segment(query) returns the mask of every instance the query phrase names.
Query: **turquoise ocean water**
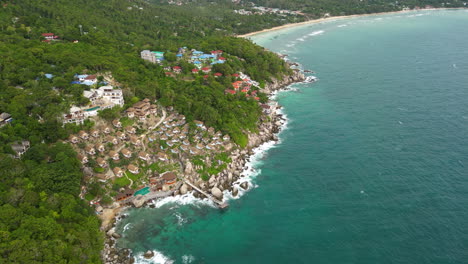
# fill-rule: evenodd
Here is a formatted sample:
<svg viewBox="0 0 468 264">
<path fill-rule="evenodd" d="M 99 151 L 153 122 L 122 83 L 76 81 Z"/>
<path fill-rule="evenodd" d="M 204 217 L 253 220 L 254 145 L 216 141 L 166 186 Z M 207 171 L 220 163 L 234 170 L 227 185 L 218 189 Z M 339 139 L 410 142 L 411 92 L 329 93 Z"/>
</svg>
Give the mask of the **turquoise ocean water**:
<svg viewBox="0 0 468 264">
<path fill-rule="evenodd" d="M 291 60 L 301 63 L 305 69 L 313 69 L 320 81 L 313 84 L 296 84 L 293 91 L 279 93 L 278 99 L 290 121 L 281 135 L 281 143 L 268 151 L 255 165 L 259 173 L 252 181 L 257 186 L 239 199 L 230 201 L 230 208 L 224 212 L 201 203 L 186 204 L 191 198 L 159 202 L 156 209 L 148 208 L 129 210 L 129 216 L 119 223 L 118 230 L 124 237 L 118 241 L 119 246 L 132 248 L 136 253 L 154 249 L 160 254 L 148 264 L 167 259 L 180 263 L 438 263 L 468 263 L 468 11 L 448 11 L 442 10 L 364 17 L 304 26 L 255 36 L 254 41 L 274 51 L 288 54 Z"/>
</svg>

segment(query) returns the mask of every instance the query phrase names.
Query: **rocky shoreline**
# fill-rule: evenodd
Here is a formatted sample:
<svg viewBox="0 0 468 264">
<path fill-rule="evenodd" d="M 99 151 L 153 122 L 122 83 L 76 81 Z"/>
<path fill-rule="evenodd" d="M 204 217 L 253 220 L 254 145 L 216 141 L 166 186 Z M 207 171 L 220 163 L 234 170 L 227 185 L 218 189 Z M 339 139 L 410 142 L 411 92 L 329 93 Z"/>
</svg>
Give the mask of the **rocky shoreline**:
<svg viewBox="0 0 468 264">
<path fill-rule="evenodd" d="M 274 141 L 278 141 L 278 134 L 286 120 L 280 112 L 281 107 L 276 102 L 271 101 L 273 108 L 270 113 L 262 115 L 261 123 L 258 129 L 258 133 L 252 133 L 248 134 L 249 144 L 244 150 L 237 149 L 231 153 L 230 157 L 232 161 L 225 170 L 216 175 L 214 175 L 206 182 L 196 178 L 193 174 L 194 167 L 188 160 L 184 165 L 184 170 L 187 175 L 189 180 L 194 183 L 201 189 L 211 194 L 218 199 L 223 200 L 223 192 L 228 191 L 234 197 L 238 196 L 239 188 L 246 190 L 250 188 L 248 181 L 242 181 L 244 174 L 247 168 L 246 164 L 250 161 L 251 157 L 254 153 L 253 149 L 267 142 Z M 123 249 L 116 248 L 116 240 L 120 238 L 119 234 L 115 232 L 115 227 L 117 222 L 125 217 L 124 208 L 119 208 L 111 217 L 110 222 L 105 229 L 105 246 L 102 253 L 103 262 L 107 264 L 133 264 L 135 260 L 130 249 L 123 248 Z M 262 91 L 270 97 L 276 92 L 283 89 L 292 84 L 305 81 L 307 79 L 300 70 L 293 69 L 293 74 L 283 76 L 282 80 L 273 79 L 271 83 L 268 83 Z M 149 197 L 138 202 L 135 206 L 139 207 L 154 199 L 158 199 L 172 195 L 176 196 L 185 194 L 193 190 L 191 187 L 184 183 L 180 183 L 172 192 L 167 192 L 164 196 L 154 197 Z M 145 258 L 152 258 L 153 252 L 149 251 L 144 254 Z M 195 191 L 194 196 L 198 198 L 205 198 L 204 196 Z"/>
</svg>

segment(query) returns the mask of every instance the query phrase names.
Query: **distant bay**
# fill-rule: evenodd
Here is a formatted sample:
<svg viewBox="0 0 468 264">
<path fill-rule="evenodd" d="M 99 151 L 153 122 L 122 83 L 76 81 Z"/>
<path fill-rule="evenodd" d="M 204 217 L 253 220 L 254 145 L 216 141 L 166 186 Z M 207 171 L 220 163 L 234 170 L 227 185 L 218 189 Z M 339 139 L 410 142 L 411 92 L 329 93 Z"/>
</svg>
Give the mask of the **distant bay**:
<svg viewBox="0 0 468 264">
<path fill-rule="evenodd" d="M 252 38 L 257 43 L 271 50 L 288 55 L 290 60 L 299 62 L 303 68 L 313 70 L 320 81 L 313 84 L 295 84 L 292 91 L 280 93 L 278 99 L 289 119 L 288 127 L 280 135 L 281 143 L 268 151 L 256 164 L 258 174 L 253 180 L 257 187 L 238 199 L 230 201 L 230 208 L 224 212 L 189 198 L 160 201 L 155 208 L 131 209 L 117 227 L 122 236 L 117 245 L 130 248 L 139 256 L 148 249 L 159 252 L 152 262 L 139 258 L 140 263 L 153 263 L 164 259 L 184 263 L 467 263 L 468 256 L 468 10 L 440 10 L 415 12 L 343 19 L 260 34 Z"/>
</svg>

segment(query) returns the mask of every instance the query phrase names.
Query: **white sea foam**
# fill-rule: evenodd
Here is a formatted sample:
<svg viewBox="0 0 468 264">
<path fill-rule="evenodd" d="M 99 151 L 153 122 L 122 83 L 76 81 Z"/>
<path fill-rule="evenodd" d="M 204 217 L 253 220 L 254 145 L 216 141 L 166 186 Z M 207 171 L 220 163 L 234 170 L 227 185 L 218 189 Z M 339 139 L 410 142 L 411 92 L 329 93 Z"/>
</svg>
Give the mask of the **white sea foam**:
<svg viewBox="0 0 468 264">
<path fill-rule="evenodd" d="M 346 27 L 349 25 L 347 24 L 343 24 L 336 26 L 340 28 L 342 27 Z"/>
<path fill-rule="evenodd" d="M 123 228 L 123 232 L 124 232 L 129 229 L 131 228 L 131 223 L 126 224 Z"/>
<path fill-rule="evenodd" d="M 320 31 L 315 31 L 308 34 L 310 36 L 315 36 L 323 34 L 325 31 L 323 30 L 318 30 Z"/>
<path fill-rule="evenodd" d="M 296 39 L 299 41 L 303 41 L 301 42 L 305 41 L 305 38 L 303 37 L 299 38 Z"/>
<path fill-rule="evenodd" d="M 185 264 L 189 264 L 195 261 L 195 257 L 191 255 L 186 255 L 182 256 L 182 263 Z"/>
<path fill-rule="evenodd" d="M 175 262 L 169 258 L 161 253 L 157 251 L 153 250 L 154 255 L 152 258 L 148 259 L 147 259 L 144 257 L 144 253 L 140 253 L 137 255 L 135 255 L 135 264 L 172 264 Z"/>
<path fill-rule="evenodd" d="M 195 197 L 192 192 L 191 192 L 184 195 L 175 196 L 171 196 L 151 202 L 151 204 L 155 206 L 155 208 L 159 208 L 164 205 L 169 204 L 174 204 L 178 206 L 181 205 L 186 205 L 190 204 L 197 205 L 206 205 L 210 206 L 215 207 L 215 203 L 214 205 L 213 202 L 208 199 L 200 199 Z"/>
</svg>

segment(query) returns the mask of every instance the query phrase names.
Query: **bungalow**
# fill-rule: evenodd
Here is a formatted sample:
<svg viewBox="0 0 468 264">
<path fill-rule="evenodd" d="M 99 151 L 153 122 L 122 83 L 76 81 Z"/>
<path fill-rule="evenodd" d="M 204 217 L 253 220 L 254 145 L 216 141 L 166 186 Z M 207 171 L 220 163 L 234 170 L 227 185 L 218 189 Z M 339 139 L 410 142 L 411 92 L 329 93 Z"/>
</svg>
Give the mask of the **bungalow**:
<svg viewBox="0 0 468 264">
<path fill-rule="evenodd" d="M 129 150 L 125 148 L 121 150 L 122 155 L 127 158 L 131 158 L 132 154 L 133 153 Z"/>
<path fill-rule="evenodd" d="M 129 118 L 134 118 L 135 114 L 135 109 L 131 107 L 126 110 L 127 116 Z"/>
<path fill-rule="evenodd" d="M 106 182 L 109 177 L 108 174 L 101 173 L 97 173 L 96 176 L 99 180 L 101 182 Z"/>
<path fill-rule="evenodd" d="M 164 161 L 168 160 L 167 154 L 166 154 L 162 152 L 158 152 L 157 154 L 157 158 L 162 161 Z"/>
<path fill-rule="evenodd" d="M 12 150 L 16 153 L 15 157 L 18 158 L 22 156 L 30 147 L 30 142 L 28 141 L 17 141 L 11 145 Z"/>
<path fill-rule="evenodd" d="M 112 121 L 113 126 L 117 128 L 121 128 L 122 127 L 122 123 L 117 119 L 116 119 Z"/>
<path fill-rule="evenodd" d="M 85 148 L 85 152 L 90 155 L 95 155 L 96 153 L 94 147 L 90 146 L 86 146 Z"/>
<path fill-rule="evenodd" d="M 126 132 L 130 134 L 135 134 L 136 132 L 136 131 L 135 127 L 130 126 L 126 126 L 128 127 L 125 127 Z"/>
<path fill-rule="evenodd" d="M 106 167 L 107 166 L 107 162 L 102 158 L 100 157 L 96 159 L 97 164 L 102 168 Z"/>
<path fill-rule="evenodd" d="M 222 73 L 215 73 L 214 76 L 217 77 L 221 77 L 222 75 Z"/>
<path fill-rule="evenodd" d="M 173 71 L 177 74 L 181 73 L 182 72 L 182 68 L 179 66 L 174 66 L 173 69 Z"/>
<path fill-rule="evenodd" d="M 162 176 L 163 180 L 164 178 L 165 184 L 166 184 L 170 185 L 176 183 L 177 179 L 177 175 L 175 173 L 171 172 L 165 172 Z"/>
<path fill-rule="evenodd" d="M 210 135 L 213 135 L 215 131 L 213 127 L 209 127 L 207 131 Z"/>
<path fill-rule="evenodd" d="M 91 136 L 96 138 L 99 137 L 99 131 L 95 129 L 92 129 L 90 132 Z"/>
<path fill-rule="evenodd" d="M 163 179 L 156 177 L 152 177 L 149 179 L 150 183 L 150 184 L 153 188 L 154 189 L 158 190 L 162 190 L 163 185 L 164 181 Z"/>
<path fill-rule="evenodd" d="M 142 151 L 140 152 L 139 153 L 139 157 L 140 159 L 145 161 L 149 161 L 151 158 L 149 154 L 143 151 Z"/>
<path fill-rule="evenodd" d="M 157 106 L 153 104 L 154 105 L 150 105 L 149 113 L 150 112 L 152 114 L 156 114 L 157 112 Z"/>
<path fill-rule="evenodd" d="M 88 163 L 88 159 L 87 156 L 81 155 L 79 153 L 78 158 L 82 164 L 84 164 Z"/>
<path fill-rule="evenodd" d="M 155 141 L 157 139 L 156 136 L 157 135 L 151 134 L 149 135 L 148 136 L 148 140 L 151 142 Z"/>
<path fill-rule="evenodd" d="M 189 147 L 185 145 L 180 145 L 180 149 L 185 152 L 186 151 L 190 148 Z"/>
<path fill-rule="evenodd" d="M 87 85 L 92 85 L 97 83 L 97 76 L 95 75 L 87 75 L 89 76 L 85 77 L 83 83 Z"/>
<path fill-rule="evenodd" d="M 125 189 L 124 191 L 116 195 L 115 200 L 118 201 L 123 201 L 129 198 L 130 197 L 132 197 L 134 193 L 134 190 L 130 189 Z"/>
<path fill-rule="evenodd" d="M 44 37 L 46 41 L 50 41 L 53 40 L 58 39 L 58 36 L 54 36 L 56 35 L 53 33 L 42 33 L 41 35 Z"/>
<path fill-rule="evenodd" d="M 198 155 L 199 151 L 198 149 L 194 147 L 190 147 L 190 154 L 194 155 Z"/>
<path fill-rule="evenodd" d="M 237 73 L 232 74 L 233 77 L 238 78 L 240 75 Z"/>
<path fill-rule="evenodd" d="M 173 148 L 175 149 L 171 149 L 171 152 L 175 154 L 178 154 L 179 152 L 177 148 Z"/>
<path fill-rule="evenodd" d="M 190 143 L 186 138 L 182 143 L 187 146 L 191 144 Z"/>
<path fill-rule="evenodd" d="M 192 71 L 193 74 L 198 74 L 199 72 L 200 71 L 196 68 L 192 69 Z"/>
<path fill-rule="evenodd" d="M 116 137 L 112 136 L 108 135 L 110 136 L 107 136 L 105 140 L 107 141 L 105 142 L 111 143 L 115 145 L 119 144 L 118 143 L 118 141 Z"/>
<path fill-rule="evenodd" d="M 168 131 L 164 134 L 168 137 L 173 137 L 174 134 L 172 132 Z"/>
<path fill-rule="evenodd" d="M 167 145 L 171 147 L 175 144 L 171 141 L 169 141 L 165 143 L 167 144 Z"/>
<path fill-rule="evenodd" d="M 165 75 L 168 77 L 174 77 L 174 73 L 172 72 L 165 72 Z"/>
<path fill-rule="evenodd" d="M 209 75 L 204 75 L 203 77 L 205 80 L 209 78 Z"/>
<path fill-rule="evenodd" d="M 104 133 L 106 134 L 110 134 L 111 132 L 111 128 L 109 126 L 105 126 L 103 130 Z"/>
<path fill-rule="evenodd" d="M 79 139 L 76 135 L 70 135 L 69 138 L 69 142 L 70 142 L 74 144 L 78 143 Z"/>
<path fill-rule="evenodd" d="M 204 149 L 204 148 L 203 144 L 199 143 L 196 145 L 196 148 L 200 150 Z"/>
<path fill-rule="evenodd" d="M 221 50 L 214 50 L 216 51 L 211 51 L 211 54 L 215 56 L 219 56 L 223 54 L 223 51 Z"/>
<path fill-rule="evenodd" d="M 121 168 L 117 167 L 116 166 L 113 170 L 114 175 L 117 177 L 122 177 L 124 172 L 123 171 Z"/>
<path fill-rule="evenodd" d="M 203 73 L 207 73 L 211 72 L 211 68 L 207 67 L 204 67 L 201 69 Z"/>
<path fill-rule="evenodd" d="M 4 112 L 0 114 L 0 127 L 12 122 L 13 119 L 12 118 L 10 114 L 5 112 Z"/>
<path fill-rule="evenodd" d="M 139 168 L 136 166 L 132 164 L 131 164 L 127 166 L 127 168 L 130 172 L 134 174 L 138 174 L 139 172 Z"/>
<path fill-rule="evenodd" d="M 202 121 L 194 120 L 195 125 L 198 127 L 202 127 L 204 125 Z"/>
<path fill-rule="evenodd" d="M 161 140 L 166 141 L 168 140 L 168 137 L 167 136 L 163 134 L 160 138 Z"/>
<path fill-rule="evenodd" d="M 225 92 L 227 94 L 232 94 L 232 95 L 236 94 L 236 91 L 231 89 L 226 89 Z"/>
<path fill-rule="evenodd" d="M 78 134 L 79 136 L 79 137 L 85 140 L 87 140 L 89 137 L 88 133 L 84 132 L 86 131 L 81 130 L 81 132 L 80 130 Z"/>
<path fill-rule="evenodd" d="M 101 152 L 101 153 L 105 151 L 105 148 L 103 144 L 101 143 L 99 143 L 95 145 L 95 149 L 100 152 Z"/>
<path fill-rule="evenodd" d="M 126 138 L 126 137 L 125 133 L 124 133 L 120 131 L 119 130 L 116 134 L 117 137 L 121 140 L 125 140 Z"/>
<path fill-rule="evenodd" d="M 133 145 L 139 145 L 141 144 L 141 140 L 139 138 L 135 136 L 132 136 L 131 135 L 130 140 Z"/>
<path fill-rule="evenodd" d="M 227 141 L 230 140 L 230 136 L 228 135 L 224 135 L 223 137 L 223 141 Z"/>
<path fill-rule="evenodd" d="M 176 134 L 180 133 L 180 129 L 177 127 L 173 129 L 172 132 Z"/>
<path fill-rule="evenodd" d="M 261 106 L 262 110 L 265 114 L 270 114 L 271 112 L 271 108 L 270 106 L 266 104 L 262 104 Z"/>
<path fill-rule="evenodd" d="M 118 161 L 120 159 L 119 154 L 115 151 L 111 150 L 113 151 L 110 151 L 108 155 L 109 155 L 109 157 L 115 161 Z"/>
</svg>

